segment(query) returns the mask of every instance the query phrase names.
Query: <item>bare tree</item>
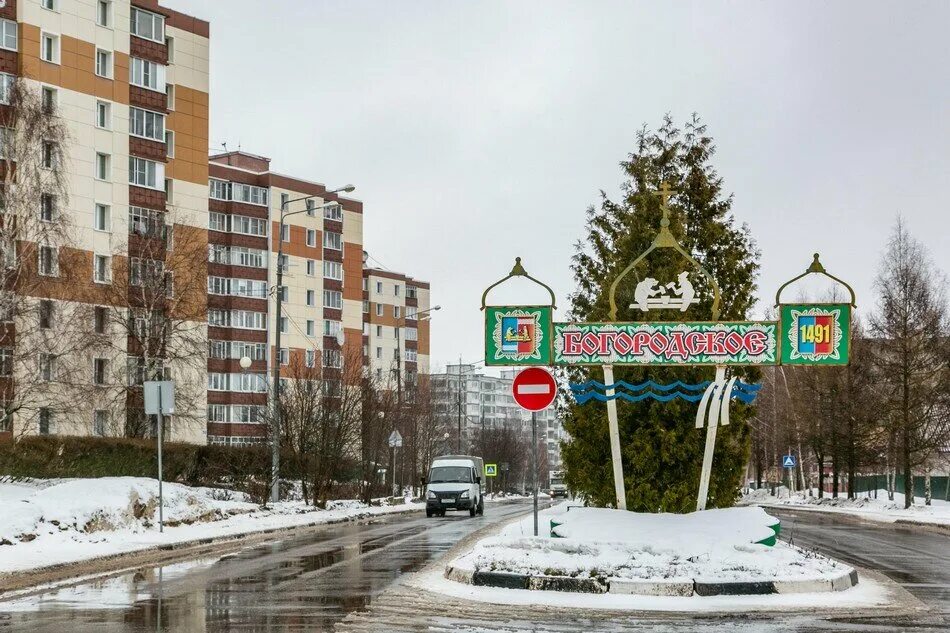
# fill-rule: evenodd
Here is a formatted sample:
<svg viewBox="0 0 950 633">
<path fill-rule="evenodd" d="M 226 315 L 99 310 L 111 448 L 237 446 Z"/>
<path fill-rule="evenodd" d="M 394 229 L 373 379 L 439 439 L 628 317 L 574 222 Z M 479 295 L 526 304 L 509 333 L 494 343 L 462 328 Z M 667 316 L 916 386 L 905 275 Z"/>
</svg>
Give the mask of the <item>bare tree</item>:
<svg viewBox="0 0 950 633">
<path fill-rule="evenodd" d="M 946 283 L 942 274 L 935 268 L 922 244 L 909 234 L 903 220 L 899 216 L 885 251 L 875 283 L 878 293 L 877 311 L 871 320 L 871 329 L 876 337 L 874 361 L 883 390 L 882 412 L 890 422 L 894 446 L 899 446 L 899 461 L 904 474 L 905 507 L 910 507 L 914 497 L 913 472 L 928 460 L 940 446 L 945 446 L 950 440 L 950 373 L 948 369 L 948 321 Z"/>
<path fill-rule="evenodd" d="M 0 107 L 0 293 L 0 392 L 3 409 L 0 431 L 13 431 L 18 436 L 29 432 L 88 433 L 93 421 L 76 416 L 82 385 L 90 385 L 91 367 L 86 361 L 92 323 L 87 306 L 78 301 L 93 284 L 88 255 L 72 245 L 75 231 L 70 220 L 67 159 L 70 140 L 65 122 L 58 116 L 52 95 L 17 78 L 5 87 L 4 105 Z"/>
</svg>

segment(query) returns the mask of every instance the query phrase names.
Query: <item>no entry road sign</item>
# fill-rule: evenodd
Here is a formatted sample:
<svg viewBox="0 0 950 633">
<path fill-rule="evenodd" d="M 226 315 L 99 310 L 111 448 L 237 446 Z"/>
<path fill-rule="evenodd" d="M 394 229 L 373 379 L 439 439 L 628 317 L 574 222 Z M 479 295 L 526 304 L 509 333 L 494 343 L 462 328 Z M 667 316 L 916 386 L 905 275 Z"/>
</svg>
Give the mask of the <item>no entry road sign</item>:
<svg viewBox="0 0 950 633">
<path fill-rule="evenodd" d="M 533 367 L 521 371 L 514 379 L 512 389 L 514 399 L 521 407 L 529 411 L 540 411 L 546 409 L 554 400 L 556 396 L 556 384 L 552 374 L 541 368 Z"/>
</svg>

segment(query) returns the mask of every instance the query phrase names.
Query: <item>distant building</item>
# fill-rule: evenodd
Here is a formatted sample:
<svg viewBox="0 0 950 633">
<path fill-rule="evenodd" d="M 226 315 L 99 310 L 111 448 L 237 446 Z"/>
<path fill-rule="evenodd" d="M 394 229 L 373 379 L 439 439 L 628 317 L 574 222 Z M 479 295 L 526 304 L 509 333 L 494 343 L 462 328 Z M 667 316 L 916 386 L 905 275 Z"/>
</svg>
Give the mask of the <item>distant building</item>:
<svg viewBox="0 0 950 633">
<path fill-rule="evenodd" d="M 460 395 L 462 407 L 461 417 L 462 451 L 468 450 L 474 440 L 479 429 L 494 429 L 509 428 L 517 430 L 530 442 L 531 432 L 531 414 L 515 403 L 512 394 L 512 383 L 518 370 L 502 370 L 500 377 L 490 376 L 480 372 L 475 365 L 447 365 L 445 373 L 431 375 L 432 395 L 436 414 L 443 417 L 451 429 L 458 424 Z M 546 441 L 548 470 L 560 470 L 562 466 L 560 451 L 560 442 L 565 436 L 557 409 L 553 406 L 537 413 L 538 433 Z"/>
</svg>

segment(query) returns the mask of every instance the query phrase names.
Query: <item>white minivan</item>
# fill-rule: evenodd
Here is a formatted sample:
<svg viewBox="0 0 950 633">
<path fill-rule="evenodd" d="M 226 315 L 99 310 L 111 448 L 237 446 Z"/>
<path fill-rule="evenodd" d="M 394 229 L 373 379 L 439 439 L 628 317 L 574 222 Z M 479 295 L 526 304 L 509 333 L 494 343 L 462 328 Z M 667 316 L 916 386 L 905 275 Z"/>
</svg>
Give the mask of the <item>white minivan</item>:
<svg viewBox="0 0 950 633">
<path fill-rule="evenodd" d="M 484 513 L 484 502 L 482 490 L 483 458 L 463 455 L 449 455 L 436 458 L 430 468 L 426 489 L 426 517 L 443 516 L 450 510 L 467 510 L 471 516 Z"/>
</svg>

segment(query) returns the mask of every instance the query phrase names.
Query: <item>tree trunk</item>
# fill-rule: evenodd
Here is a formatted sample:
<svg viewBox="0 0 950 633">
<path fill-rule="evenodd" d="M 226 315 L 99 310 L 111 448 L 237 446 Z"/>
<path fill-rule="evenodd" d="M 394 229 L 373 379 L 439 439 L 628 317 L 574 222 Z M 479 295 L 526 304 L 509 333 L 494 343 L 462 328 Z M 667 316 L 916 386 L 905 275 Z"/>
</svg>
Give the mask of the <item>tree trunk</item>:
<svg viewBox="0 0 950 633">
<path fill-rule="evenodd" d="M 824 493 L 824 481 L 825 479 L 824 462 L 823 456 L 817 458 L 818 472 L 818 497 L 823 499 Z"/>
<path fill-rule="evenodd" d="M 925 505 L 930 506 L 932 497 L 931 480 L 931 474 L 928 468 L 925 474 L 924 486 L 925 486 L 924 492 L 925 494 Z"/>
<path fill-rule="evenodd" d="M 904 482 L 905 508 L 909 508 L 913 505 L 914 499 L 914 489 L 913 474 L 910 462 L 910 432 L 909 427 L 905 425 L 904 430 L 903 455 L 903 469 L 905 478 Z"/>
</svg>

